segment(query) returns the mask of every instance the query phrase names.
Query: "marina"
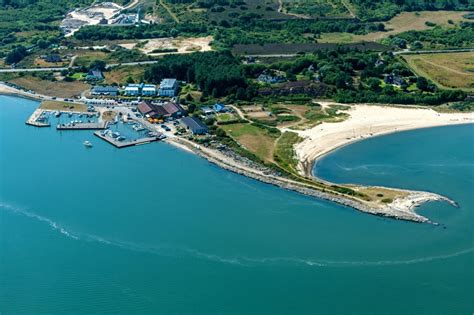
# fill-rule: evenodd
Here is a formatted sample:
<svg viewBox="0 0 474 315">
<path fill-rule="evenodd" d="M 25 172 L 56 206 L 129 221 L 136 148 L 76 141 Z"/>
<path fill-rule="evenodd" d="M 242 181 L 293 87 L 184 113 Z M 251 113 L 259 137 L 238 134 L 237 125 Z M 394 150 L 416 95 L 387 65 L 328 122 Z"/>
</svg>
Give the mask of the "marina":
<svg viewBox="0 0 474 315">
<path fill-rule="evenodd" d="M 25 123 L 37 127 L 49 127 L 56 124 L 56 130 L 61 131 L 75 131 L 96 130 L 94 135 L 111 144 L 118 148 L 122 148 L 154 142 L 166 137 L 162 134 L 151 130 L 146 127 L 144 123 L 131 119 L 126 115 L 120 116 L 116 115 L 114 121 L 107 121 L 102 119 L 100 112 L 87 112 L 55 111 L 37 108 Z M 83 144 L 85 148 L 93 148 L 91 141 L 84 141 Z"/>
<path fill-rule="evenodd" d="M 39 109 L 36 109 L 25 123 L 32 126 L 39 127 L 50 127 L 51 125 L 49 122 L 47 115 L 47 112 L 43 110 L 38 108 Z"/>
<path fill-rule="evenodd" d="M 125 140 L 125 137 L 121 136 L 116 133 L 112 132 L 101 132 L 97 131 L 93 133 L 95 134 L 94 135 L 100 138 L 113 145 L 117 148 L 123 148 L 132 146 L 141 145 L 153 142 L 160 140 L 160 136 L 159 135 L 153 136 L 137 139 L 129 140 Z"/>
<path fill-rule="evenodd" d="M 58 130 L 102 130 L 107 128 L 109 122 L 105 122 L 101 121 L 102 122 L 84 122 L 86 123 L 73 122 L 65 124 L 58 124 L 56 128 Z"/>
</svg>

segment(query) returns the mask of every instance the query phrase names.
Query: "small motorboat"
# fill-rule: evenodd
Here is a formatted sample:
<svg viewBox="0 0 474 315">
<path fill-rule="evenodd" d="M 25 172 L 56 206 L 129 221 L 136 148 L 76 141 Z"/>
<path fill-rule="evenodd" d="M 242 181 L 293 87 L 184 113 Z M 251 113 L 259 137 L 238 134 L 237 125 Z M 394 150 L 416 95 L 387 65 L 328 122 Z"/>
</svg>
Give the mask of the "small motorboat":
<svg viewBox="0 0 474 315">
<path fill-rule="evenodd" d="M 86 140 L 87 141 L 84 141 L 83 145 L 88 148 L 91 148 L 93 146 L 91 142 Z"/>
</svg>

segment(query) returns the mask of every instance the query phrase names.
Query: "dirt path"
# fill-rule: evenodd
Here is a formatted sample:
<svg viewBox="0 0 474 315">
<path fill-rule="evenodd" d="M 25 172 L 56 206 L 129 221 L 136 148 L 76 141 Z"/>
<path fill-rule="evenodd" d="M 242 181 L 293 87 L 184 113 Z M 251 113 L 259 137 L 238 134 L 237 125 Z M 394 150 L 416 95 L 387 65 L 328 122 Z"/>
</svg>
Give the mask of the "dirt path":
<svg viewBox="0 0 474 315">
<path fill-rule="evenodd" d="M 351 17 L 355 18 L 357 17 L 355 13 L 352 9 L 350 5 L 344 0 L 341 0 L 341 2 L 347 10 L 351 16 Z"/>
<path fill-rule="evenodd" d="M 163 0 L 159 0 L 160 5 L 163 6 L 168 13 L 176 23 L 180 23 L 179 19 L 177 17 L 171 10 Z"/>
</svg>

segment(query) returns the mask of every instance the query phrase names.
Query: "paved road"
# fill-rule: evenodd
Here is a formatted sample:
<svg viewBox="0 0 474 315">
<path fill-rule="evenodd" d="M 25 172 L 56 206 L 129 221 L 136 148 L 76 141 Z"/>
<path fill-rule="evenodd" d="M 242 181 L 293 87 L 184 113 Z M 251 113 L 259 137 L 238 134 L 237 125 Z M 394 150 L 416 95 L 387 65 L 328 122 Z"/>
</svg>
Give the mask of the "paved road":
<svg viewBox="0 0 474 315">
<path fill-rule="evenodd" d="M 40 72 L 55 71 L 59 71 L 79 68 L 77 67 L 45 67 L 43 68 L 18 68 L 0 69 L 0 73 L 5 73 L 26 72 Z M 155 60 L 151 61 L 131 62 L 122 63 L 118 64 L 117 63 L 113 64 L 109 64 L 105 67 L 110 68 L 111 68 L 119 66 L 125 66 L 142 65 L 153 64 L 158 62 L 160 60 Z"/>
<path fill-rule="evenodd" d="M 22 68 L 4 69 L 0 69 L 0 73 L 4 73 L 23 72 L 35 72 L 54 71 L 59 71 L 66 70 L 69 68 L 67 67 L 54 67 L 52 68 Z"/>
<path fill-rule="evenodd" d="M 434 50 L 425 50 L 411 51 L 407 49 L 400 51 L 393 52 L 394 55 L 405 54 L 430 54 L 441 53 L 460 52 L 474 52 L 474 48 L 467 48 L 465 49 L 454 49 Z"/>
</svg>

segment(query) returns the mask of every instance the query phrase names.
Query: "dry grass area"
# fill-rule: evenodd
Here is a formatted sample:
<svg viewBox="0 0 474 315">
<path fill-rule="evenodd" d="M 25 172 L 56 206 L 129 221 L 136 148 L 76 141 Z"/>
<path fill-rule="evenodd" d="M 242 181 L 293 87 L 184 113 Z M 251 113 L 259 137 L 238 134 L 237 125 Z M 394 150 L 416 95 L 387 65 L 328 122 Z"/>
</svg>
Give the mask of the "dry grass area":
<svg viewBox="0 0 474 315">
<path fill-rule="evenodd" d="M 161 55 L 173 53 L 180 53 L 203 52 L 212 50 L 210 44 L 214 38 L 211 36 L 206 37 L 186 38 L 181 37 L 173 38 L 161 38 L 151 39 L 140 41 L 145 43 L 141 47 L 137 48 L 144 53 L 150 55 Z M 132 43 L 123 43 L 119 45 L 125 48 L 130 49 L 134 48 L 138 42 L 134 42 Z M 172 52 L 163 50 L 173 50 L 175 49 L 178 51 Z M 161 49 L 164 52 L 160 52 Z"/>
<path fill-rule="evenodd" d="M 67 102 L 56 101 L 46 100 L 48 101 L 43 101 L 40 105 L 40 109 L 51 110 L 78 112 L 87 112 L 87 106 L 84 104 L 75 103 Z"/>
<path fill-rule="evenodd" d="M 105 83 L 110 84 L 114 83 L 119 84 L 125 84 L 128 78 L 132 78 L 136 82 L 142 81 L 144 73 L 146 66 L 141 65 L 137 65 L 132 67 L 129 66 L 115 67 L 109 71 L 104 72 L 105 79 Z"/>
<path fill-rule="evenodd" d="M 276 137 L 268 134 L 266 130 L 260 128 L 249 124 L 237 123 L 239 124 L 233 124 L 225 125 L 221 126 L 226 132 L 229 135 L 248 150 L 252 152 L 259 157 L 265 161 L 274 162 L 273 157 L 275 146 Z"/>
<path fill-rule="evenodd" d="M 64 98 L 71 98 L 76 96 L 80 96 L 82 92 L 89 89 L 89 85 L 79 81 L 68 82 L 62 81 L 56 81 L 42 80 L 35 77 L 27 76 L 25 77 L 16 78 L 10 81 L 28 90 L 32 90 L 39 94 Z"/>
<path fill-rule="evenodd" d="M 381 187 L 367 187 L 352 185 L 345 185 L 354 190 L 367 196 L 369 200 L 375 203 L 380 205 L 389 203 L 397 198 L 401 198 L 405 197 L 409 195 L 409 193 L 404 191 L 394 190 Z"/>
<path fill-rule="evenodd" d="M 61 67 L 70 65 L 68 60 L 63 60 L 60 62 L 53 63 L 45 61 L 45 60 L 38 57 L 34 59 L 33 64 L 32 66 L 37 67 Z"/>
<path fill-rule="evenodd" d="M 417 73 L 430 79 L 439 86 L 445 88 L 459 88 L 468 91 L 474 91 L 474 53 L 470 52 L 461 52 L 459 53 L 423 54 L 415 55 L 407 55 L 403 56 L 413 70 Z"/>
<path fill-rule="evenodd" d="M 116 112 L 112 111 L 105 111 L 103 112 L 101 117 L 103 121 L 113 121 L 115 118 L 117 114 Z"/>
<path fill-rule="evenodd" d="M 431 22 L 443 26 L 451 26 L 448 21 L 452 20 L 455 25 L 462 21 L 469 21 L 462 16 L 470 12 L 450 11 L 422 11 L 420 12 L 404 12 L 396 16 L 390 20 L 384 23 L 387 32 L 375 32 L 364 35 L 355 35 L 347 33 L 334 33 L 322 34 L 318 42 L 323 43 L 345 43 L 367 41 L 375 41 L 380 40 L 389 36 L 412 30 L 417 30 L 419 31 L 431 28 L 424 23 Z"/>
</svg>

